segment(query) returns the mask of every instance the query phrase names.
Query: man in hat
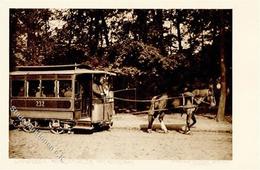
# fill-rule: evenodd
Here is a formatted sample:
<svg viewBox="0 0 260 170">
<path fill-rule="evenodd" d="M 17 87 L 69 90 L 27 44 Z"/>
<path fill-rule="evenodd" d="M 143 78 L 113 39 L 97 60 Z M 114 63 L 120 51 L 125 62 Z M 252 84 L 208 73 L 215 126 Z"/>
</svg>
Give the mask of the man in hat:
<svg viewBox="0 0 260 170">
<path fill-rule="evenodd" d="M 105 96 L 104 90 L 103 87 L 103 83 L 104 83 L 102 79 L 102 76 L 101 78 L 99 77 L 95 77 L 93 80 L 92 88 L 93 92 L 93 98 L 96 104 L 97 103 L 103 103 L 103 99 Z"/>
</svg>

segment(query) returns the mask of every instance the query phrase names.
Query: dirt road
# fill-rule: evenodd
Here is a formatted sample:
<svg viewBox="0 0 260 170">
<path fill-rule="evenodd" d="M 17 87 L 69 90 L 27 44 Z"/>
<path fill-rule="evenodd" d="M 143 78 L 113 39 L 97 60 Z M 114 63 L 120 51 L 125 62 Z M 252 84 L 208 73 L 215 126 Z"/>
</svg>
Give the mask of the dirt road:
<svg viewBox="0 0 260 170">
<path fill-rule="evenodd" d="M 232 133 L 204 132 L 194 132 L 190 135 L 185 135 L 175 131 L 171 131 L 167 134 L 155 132 L 149 134 L 139 130 L 121 129 L 112 129 L 109 131 L 98 132 L 91 134 L 68 134 L 56 135 L 52 134 L 48 131 L 41 131 L 38 133 L 27 133 L 17 130 L 10 130 L 9 154 L 10 158 L 32 158 L 59 159 L 64 160 L 73 158 L 74 159 L 138 159 L 142 160 L 147 159 L 158 159 L 181 160 L 228 160 L 232 159 Z"/>
</svg>

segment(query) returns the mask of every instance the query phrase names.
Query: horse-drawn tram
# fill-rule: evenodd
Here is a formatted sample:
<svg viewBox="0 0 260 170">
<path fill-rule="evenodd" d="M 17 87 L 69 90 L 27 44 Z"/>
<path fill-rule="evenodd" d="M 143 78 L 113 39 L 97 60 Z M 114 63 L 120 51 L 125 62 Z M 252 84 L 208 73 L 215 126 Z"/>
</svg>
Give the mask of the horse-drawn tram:
<svg viewBox="0 0 260 170">
<path fill-rule="evenodd" d="M 10 125 L 21 128 L 25 131 L 32 132 L 41 128 L 49 129 L 54 133 L 58 133 L 69 132 L 78 129 L 92 129 L 104 127 L 109 128 L 112 124 L 112 116 L 114 113 L 114 108 L 113 93 L 110 89 L 112 85 L 112 78 L 115 74 L 107 71 L 91 70 L 85 65 L 62 65 L 58 66 L 25 66 L 17 67 L 17 71 L 10 72 Z"/>
</svg>

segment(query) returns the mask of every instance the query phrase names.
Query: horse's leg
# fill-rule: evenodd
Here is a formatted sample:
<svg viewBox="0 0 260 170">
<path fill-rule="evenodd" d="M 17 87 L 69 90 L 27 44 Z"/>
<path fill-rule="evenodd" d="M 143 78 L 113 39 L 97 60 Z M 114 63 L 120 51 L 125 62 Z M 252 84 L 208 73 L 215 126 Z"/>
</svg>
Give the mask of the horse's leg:
<svg viewBox="0 0 260 170">
<path fill-rule="evenodd" d="M 148 127 L 147 132 L 150 133 L 152 132 L 152 126 L 154 119 L 154 115 L 149 114 L 148 117 Z"/>
<path fill-rule="evenodd" d="M 163 130 L 166 134 L 168 131 L 163 121 L 163 118 L 165 114 L 163 111 L 161 114 L 160 112 L 159 119 L 162 131 Z"/>
<path fill-rule="evenodd" d="M 190 126 L 191 127 L 196 124 L 197 121 L 196 120 L 195 113 L 193 111 L 191 118 L 193 122 Z"/>
<path fill-rule="evenodd" d="M 150 109 L 148 113 L 148 125 L 147 132 L 150 133 L 152 132 L 152 125 L 154 120 L 157 116 L 157 112 L 153 111 L 155 110 L 155 101 L 153 101 L 157 98 L 156 97 L 152 97 L 154 98 L 152 99 Z"/>
<path fill-rule="evenodd" d="M 191 133 L 190 132 L 190 124 L 191 114 L 190 109 L 187 109 L 187 114 L 186 121 L 186 125 L 184 133 L 187 134 Z"/>
</svg>

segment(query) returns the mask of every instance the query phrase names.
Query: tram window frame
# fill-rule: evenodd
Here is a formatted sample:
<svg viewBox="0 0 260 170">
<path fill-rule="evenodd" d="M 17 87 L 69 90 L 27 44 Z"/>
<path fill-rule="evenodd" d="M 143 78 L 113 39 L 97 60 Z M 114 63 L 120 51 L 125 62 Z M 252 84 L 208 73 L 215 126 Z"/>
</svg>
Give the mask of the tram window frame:
<svg viewBox="0 0 260 170">
<path fill-rule="evenodd" d="M 24 97 L 26 96 L 25 81 L 25 80 L 12 80 L 11 89 L 12 87 L 11 92 L 11 96 L 14 97 Z M 20 95 L 20 93 L 23 86 L 23 95 Z M 21 86 L 14 87 L 15 84 L 17 85 L 20 84 Z M 16 81 L 16 82 L 20 82 L 22 83 L 14 83 Z M 17 93 L 17 95 L 13 95 L 15 94 Z M 15 90 L 16 89 L 18 90 Z"/>
</svg>

